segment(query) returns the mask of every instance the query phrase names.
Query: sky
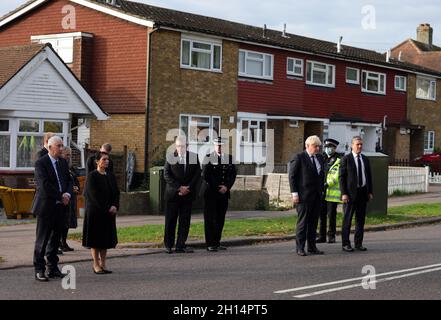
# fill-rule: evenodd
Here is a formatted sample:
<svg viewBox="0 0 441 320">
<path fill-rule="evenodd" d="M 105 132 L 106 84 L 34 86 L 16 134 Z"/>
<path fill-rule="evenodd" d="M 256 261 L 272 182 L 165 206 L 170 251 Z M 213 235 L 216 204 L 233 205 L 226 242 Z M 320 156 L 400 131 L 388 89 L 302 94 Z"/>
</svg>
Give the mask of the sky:
<svg viewBox="0 0 441 320">
<path fill-rule="evenodd" d="M 262 27 L 265 23 L 268 28 L 282 31 L 285 23 L 287 32 L 308 37 L 335 42 L 342 36 L 343 40 L 343 45 L 347 45 L 384 52 L 409 38 L 416 39 L 416 27 L 422 23 L 429 23 L 434 29 L 434 44 L 441 45 L 441 1 L 436 0 L 327 0 L 274 0 L 270 1 L 248 0 L 136 0 L 136 1 L 167 8 L 209 16 Z M 0 0 L 0 17 L 27 1 L 25 0 Z"/>
</svg>

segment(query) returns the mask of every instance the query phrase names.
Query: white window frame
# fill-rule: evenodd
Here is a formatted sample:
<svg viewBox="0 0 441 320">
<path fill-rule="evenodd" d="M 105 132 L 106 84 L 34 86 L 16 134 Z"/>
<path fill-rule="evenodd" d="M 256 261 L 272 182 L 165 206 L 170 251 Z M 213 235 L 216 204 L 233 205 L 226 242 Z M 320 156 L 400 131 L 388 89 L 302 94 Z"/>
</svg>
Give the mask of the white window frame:
<svg viewBox="0 0 441 320">
<path fill-rule="evenodd" d="M 437 83 L 436 79 L 427 77 L 419 76 L 417 76 L 416 79 L 416 98 L 419 99 L 425 100 L 436 101 L 437 97 Z M 422 96 L 419 92 L 418 82 L 420 80 L 425 80 L 430 82 L 429 87 L 429 97 Z"/>
<path fill-rule="evenodd" d="M 306 84 L 311 85 L 318 86 L 335 88 L 336 70 L 336 66 L 331 64 L 328 64 L 316 61 L 307 60 L 306 65 Z M 324 65 L 325 67 L 325 74 L 326 84 L 325 84 L 314 82 L 314 71 L 324 72 L 323 71 L 323 69 L 316 68 L 316 65 Z M 333 68 L 332 69 L 332 83 L 329 83 L 329 67 Z M 311 64 L 311 79 L 308 79 L 308 64 Z"/>
<path fill-rule="evenodd" d="M 424 154 L 430 154 L 434 152 L 435 142 L 435 131 L 431 130 L 432 131 L 426 131 L 427 135 L 428 141 L 426 141 L 426 135 L 424 135 Z M 427 146 L 428 148 L 425 147 Z"/>
<path fill-rule="evenodd" d="M 59 119 L 50 119 L 28 118 L 2 118 L 2 120 L 9 120 L 9 126 L 10 146 L 10 167 L 0 167 L 0 170 L 6 170 L 11 171 L 15 170 L 30 171 L 34 170 L 34 167 L 17 167 L 17 158 L 18 136 L 24 135 L 31 136 L 43 137 L 45 132 L 44 131 L 44 122 L 58 122 L 63 123 L 63 132 L 56 135 L 60 136 L 63 140 L 63 142 L 66 146 L 68 142 L 68 134 L 69 122 L 65 120 Z M 39 121 L 39 132 L 20 132 L 19 129 L 20 121 L 24 120 L 35 121 Z M 1 133 L 1 135 L 7 135 L 6 131 Z"/>
<path fill-rule="evenodd" d="M 274 76 L 274 55 L 261 52 L 246 50 L 240 49 L 239 52 L 239 62 L 238 64 L 239 68 L 238 72 L 239 76 L 244 77 L 254 78 L 268 80 L 273 80 Z M 247 62 L 249 61 L 253 61 L 262 62 L 263 65 L 262 76 L 255 75 L 247 73 Z M 241 72 L 241 62 L 240 55 L 242 52 L 245 56 L 245 61 L 244 72 Z M 270 64 L 270 73 L 269 75 L 265 75 L 265 70 L 267 69 L 264 63 L 268 60 L 265 58 L 269 58 Z M 249 57 L 249 53 L 262 55 L 262 59 L 258 59 L 253 57 Z"/>
<path fill-rule="evenodd" d="M 213 40 L 203 39 L 195 37 L 187 36 L 182 35 L 181 41 L 180 64 L 181 68 L 202 71 L 218 72 L 222 72 L 222 63 L 223 51 L 222 42 Z M 198 52 L 203 53 L 210 54 L 210 67 L 208 68 L 192 67 L 192 52 Z M 189 42 L 189 64 L 184 64 L 183 60 L 184 48 L 184 42 Z M 214 68 L 214 54 L 216 46 L 220 48 L 220 55 L 219 68 Z M 198 48 L 194 48 L 194 43 L 198 43 L 210 46 L 210 50 L 207 50 Z"/>
<path fill-rule="evenodd" d="M 401 91 L 406 92 L 407 90 L 407 78 L 404 76 L 402 76 L 396 75 L 394 81 L 394 86 L 396 91 Z M 403 87 L 397 86 L 397 80 L 404 80 L 403 81 Z M 401 85 L 401 81 L 400 82 Z"/>
<path fill-rule="evenodd" d="M 8 136 L 9 138 L 10 149 L 9 152 L 9 164 L 11 167 L 11 149 L 12 141 L 11 128 L 12 124 L 11 123 L 11 119 L 5 118 L 0 118 L 0 120 L 2 120 L 9 121 L 8 130 L 9 131 L 0 131 L 0 136 Z M 8 170 L 11 168 L 9 167 L 0 167 L 0 170 Z"/>
<path fill-rule="evenodd" d="M 304 75 L 304 60 L 302 59 L 287 57 L 287 75 L 299 77 L 303 77 Z M 293 70 L 289 70 L 289 62 L 292 61 L 293 63 Z M 295 71 L 296 67 L 300 67 L 301 69 L 300 73 L 296 73 Z M 300 62 L 300 64 L 296 64 L 299 62 Z"/>
<path fill-rule="evenodd" d="M 362 74 L 361 81 L 362 83 L 361 88 L 362 92 L 376 94 L 382 95 L 386 95 L 387 79 L 387 74 L 385 73 L 376 72 L 367 70 L 362 70 Z M 377 80 L 378 82 L 378 91 L 369 90 L 368 87 L 368 81 L 371 80 Z M 384 78 L 384 87 L 382 91 L 380 87 L 381 81 L 381 77 L 383 76 Z M 366 81 L 363 81 L 364 77 L 364 74 L 366 74 Z M 372 75 L 376 75 L 377 76 L 372 76 Z"/>
<path fill-rule="evenodd" d="M 356 84 L 359 85 L 360 83 L 360 69 L 356 68 L 348 67 L 346 67 L 345 77 L 346 81 L 346 83 L 352 84 Z M 357 80 L 354 80 L 348 79 L 347 75 L 347 71 L 349 70 L 355 70 L 357 73 Z"/>
<path fill-rule="evenodd" d="M 213 125 L 214 123 L 214 119 L 217 119 L 219 122 L 219 136 L 221 133 L 222 127 L 221 116 L 202 115 L 196 114 L 180 114 L 179 117 L 179 130 L 182 130 L 182 118 L 187 116 L 188 120 L 188 124 L 187 132 L 184 132 L 188 142 L 188 144 L 197 145 L 203 145 L 208 143 L 212 143 L 212 141 L 216 138 L 214 135 Z M 206 142 L 203 142 L 191 140 L 191 135 L 189 134 L 191 121 L 192 117 L 194 118 L 198 117 L 199 118 L 205 118 L 209 121 L 208 126 L 210 135 L 209 138 L 210 141 Z"/>
<path fill-rule="evenodd" d="M 241 118 L 240 121 L 240 143 L 242 146 L 245 145 L 266 145 L 267 129 L 268 123 L 266 119 L 246 118 Z M 251 142 L 251 133 L 250 135 L 252 129 L 257 129 L 257 136 L 258 140 L 253 142 L 252 140 Z M 248 126 L 246 130 L 248 131 L 247 137 L 247 141 L 243 141 L 244 133 L 244 128 L 243 124 L 244 122 L 248 122 Z M 265 140 L 262 140 L 263 135 L 262 135 L 260 127 L 261 123 L 265 123 Z M 257 124 L 252 126 L 251 122 L 257 122 Z"/>
</svg>

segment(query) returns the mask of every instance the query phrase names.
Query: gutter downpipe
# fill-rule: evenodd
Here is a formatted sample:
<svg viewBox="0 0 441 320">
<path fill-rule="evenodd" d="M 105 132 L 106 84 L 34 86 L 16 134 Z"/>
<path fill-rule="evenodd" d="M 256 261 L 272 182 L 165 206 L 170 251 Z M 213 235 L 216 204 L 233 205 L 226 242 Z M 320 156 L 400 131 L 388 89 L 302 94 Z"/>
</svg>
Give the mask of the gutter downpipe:
<svg viewBox="0 0 441 320">
<path fill-rule="evenodd" d="M 147 60 L 148 64 L 147 69 L 147 88 L 146 109 L 145 132 L 145 146 L 144 169 L 144 183 L 148 183 L 149 170 L 148 166 L 149 160 L 149 131 L 150 109 L 150 105 L 151 101 L 150 97 L 151 87 L 151 70 L 152 52 L 152 48 L 151 44 L 152 42 L 151 38 L 152 34 L 160 29 L 160 27 L 155 25 L 152 29 L 148 31 L 148 55 Z"/>
</svg>

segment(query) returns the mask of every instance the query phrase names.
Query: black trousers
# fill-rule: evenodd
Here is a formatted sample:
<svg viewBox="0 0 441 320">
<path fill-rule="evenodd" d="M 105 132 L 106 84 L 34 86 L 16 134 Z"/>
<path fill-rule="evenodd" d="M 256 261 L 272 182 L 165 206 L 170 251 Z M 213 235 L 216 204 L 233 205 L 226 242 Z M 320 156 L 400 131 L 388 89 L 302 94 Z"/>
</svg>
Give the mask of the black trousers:
<svg viewBox="0 0 441 320">
<path fill-rule="evenodd" d="M 164 244 L 166 248 L 173 248 L 175 243 L 176 229 L 177 224 L 179 219 L 178 233 L 177 234 L 176 248 L 185 248 L 185 244 L 187 240 L 190 228 L 191 218 L 192 202 L 188 200 L 179 200 L 177 201 L 168 201 L 166 205 L 165 222 Z"/>
<path fill-rule="evenodd" d="M 296 209 L 298 214 L 297 226 L 296 231 L 296 243 L 298 251 L 299 249 L 305 250 L 305 244 L 307 243 L 309 249 L 313 249 L 316 248 L 316 244 L 317 226 L 322 204 L 322 202 L 318 197 L 316 201 L 306 202 L 301 203 L 296 205 Z"/>
<path fill-rule="evenodd" d="M 360 188 L 357 193 L 357 197 L 355 200 L 343 205 L 344 216 L 343 220 L 342 231 L 342 246 L 351 245 L 350 238 L 350 233 L 353 216 L 355 212 L 355 231 L 354 242 L 356 247 L 362 245 L 364 234 L 364 229 L 366 213 L 367 201 L 367 192 L 366 188 Z"/>
<path fill-rule="evenodd" d="M 36 238 L 34 250 L 33 264 L 36 272 L 45 272 L 47 267 L 49 271 L 58 270 L 58 263 L 59 259 L 57 253 L 59 248 L 62 231 L 65 225 L 65 213 L 66 207 L 61 204 L 56 204 L 56 212 L 48 215 L 41 215 L 37 216 Z M 46 255 L 47 262 L 44 260 Z"/>
<path fill-rule="evenodd" d="M 228 202 L 229 200 L 227 196 L 214 196 L 212 197 L 205 197 L 204 212 L 204 220 L 205 238 L 207 247 L 216 247 L 220 246 L 220 242 L 224 226 L 226 213 L 228 208 Z"/>
<path fill-rule="evenodd" d="M 336 237 L 336 222 L 337 210 L 338 202 L 333 202 L 323 201 L 321 210 L 320 215 L 320 219 L 319 237 L 326 240 L 326 236 L 331 237 Z M 327 228 L 327 222 L 329 219 L 329 231 Z"/>
</svg>

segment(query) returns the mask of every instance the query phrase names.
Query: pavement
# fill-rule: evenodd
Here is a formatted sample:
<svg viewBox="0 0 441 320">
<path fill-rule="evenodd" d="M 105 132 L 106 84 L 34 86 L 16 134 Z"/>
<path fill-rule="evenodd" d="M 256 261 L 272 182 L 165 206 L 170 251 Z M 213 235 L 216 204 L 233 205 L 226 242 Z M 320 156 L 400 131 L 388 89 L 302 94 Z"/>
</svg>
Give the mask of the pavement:
<svg viewBox="0 0 441 320">
<path fill-rule="evenodd" d="M 35 221 L 30 220 L 26 221 L 12 221 L 19 224 L 12 225 L 10 220 L 5 221 L 0 218 L 0 255 L 4 260 L 0 265 L 0 269 L 11 269 L 32 266 L 33 249 L 35 238 Z M 390 198 L 388 202 L 389 207 L 419 203 L 432 203 L 441 202 L 441 186 L 430 186 L 429 193 L 400 197 Z M 109 250 L 109 257 L 122 257 L 161 253 L 163 249 L 151 244 L 126 244 L 122 243 L 114 250 Z M 295 215 L 294 209 L 286 211 L 231 211 L 227 213 L 227 219 L 242 219 L 278 217 L 290 216 Z M 148 224 L 164 224 L 164 216 L 154 216 L 140 215 L 138 216 L 121 216 L 117 218 L 117 224 L 120 227 L 135 226 L 142 226 Z M 76 250 L 60 256 L 60 264 L 75 262 L 92 260 L 91 259 L 89 250 L 83 248 L 79 242 L 69 241 L 69 245 Z M 242 237 L 231 239 L 223 239 L 223 243 L 232 246 L 250 245 L 259 242 L 281 241 L 294 239 L 294 236 L 285 236 L 283 237 Z M 441 218 L 437 218 L 423 219 L 422 221 L 393 225 L 370 227 L 365 231 L 382 231 L 397 228 L 414 227 L 412 226 L 431 224 L 441 222 Z M 194 214 L 192 217 L 192 222 L 199 222 L 203 221 L 203 214 Z M 194 242 L 188 242 L 188 245 L 197 248 L 205 246 L 203 242 L 198 241 Z M 82 232 L 82 221 L 80 218 L 78 228 L 70 231 L 70 233 Z"/>
<path fill-rule="evenodd" d="M 46 283 L 39 283 L 33 279 L 33 268 L 29 267 L 18 270 L 0 270 L 0 299 L 25 301 L 30 300 L 156 300 L 141 308 L 150 313 L 160 305 L 159 311 L 168 312 L 181 305 L 195 307 L 206 301 L 217 300 L 244 300 L 239 303 L 232 302 L 218 303 L 214 305 L 259 305 L 271 299 L 269 314 L 265 319 L 287 319 L 286 313 L 276 318 L 272 302 L 282 300 L 287 302 L 285 312 L 293 309 L 292 300 L 372 300 L 441 300 L 440 278 L 441 272 L 441 224 L 416 228 L 367 233 L 363 243 L 369 251 L 348 253 L 341 250 L 341 243 L 317 245 L 326 254 L 301 257 L 295 254 L 293 241 L 280 242 L 250 246 L 234 246 L 225 251 L 213 253 L 200 248 L 191 254 L 153 254 L 109 259 L 107 266 L 114 273 L 110 275 L 93 275 L 91 261 L 79 262 L 71 265 L 75 271 L 75 278 L 70 270 L 70 285 L 75 284 L 75 288 L 61 288 L 64 281 L 52 280 Z M 176 317 L 169 313 L 159 318 L 170 319 L 199 319 L 199 316 Z M 215 318 L 237 319 L 230 315 Z M 365 313 L 374 312 L 370 308 L 365 308 Z M 161 301 L 169 301 L 165 308 Z M 249 315 L 247 319 L 261 319 Z M 214 313 L 219 309 L 213 308 Z"/>
</svg>

